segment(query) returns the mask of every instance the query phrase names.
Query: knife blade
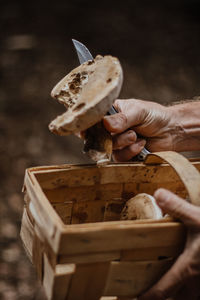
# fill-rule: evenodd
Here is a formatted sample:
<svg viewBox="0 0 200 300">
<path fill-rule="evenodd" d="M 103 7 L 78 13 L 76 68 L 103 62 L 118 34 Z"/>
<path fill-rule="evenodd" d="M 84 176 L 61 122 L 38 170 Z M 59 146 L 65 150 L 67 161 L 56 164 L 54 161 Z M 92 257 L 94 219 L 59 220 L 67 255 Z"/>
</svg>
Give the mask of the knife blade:
<svg viewBox="0 0 200 300">
<path fill-rule="evenodd" d="M 80 42 L 74 39 L 72 39 L 72 41 L 76 50 L 79 60 L 80 64 L 84 64 L 83 63 L 94 59 L 92 55 L 86 46 L 84 45 Z M 118 113 L 116 109 L 115 109 L 113 105 L 108 112 L 109 116 L 110 115 Z"/>
<path fill-rule="evenodd" d="M 94 59 L 92 55 L 86 46 L 80 42 L 74 39 L 72 39 L 72 41 L 73 43 L 78 56 L 80 64 L 84 64 L 83 63 Z M 145 148 L 143 148 L 143 150 L 136 156 L 137 160 L 143 161 L 147 155 L 147 154 L 151 153 Z M 118 113 L 118 112 L 113 105 L 108 112 L 107 114 L 112 115 Z M 135 158 L 134 159 L 135 161 Z"/>
</svg>

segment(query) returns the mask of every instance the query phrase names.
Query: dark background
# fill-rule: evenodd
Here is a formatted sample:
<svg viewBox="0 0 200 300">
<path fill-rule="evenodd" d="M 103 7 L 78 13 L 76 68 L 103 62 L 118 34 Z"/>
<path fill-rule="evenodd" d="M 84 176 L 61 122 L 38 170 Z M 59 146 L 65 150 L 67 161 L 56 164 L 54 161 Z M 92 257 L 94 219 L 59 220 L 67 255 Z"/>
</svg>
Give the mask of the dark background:
<svg viewBox="0 0 200 300">
<path fill-rule="evenodd" d="M 156 101 L 163 103 L 189 98 L 200 95 L 200 8 L 199 1 L 190 0 L 152 1 L 147 0 L 105 1 L 41 1 L 6 1 L 0 0 L 0 169 L 0 206 L 1 222 L 0 226 L 1 246 L 0 271 L 0 299 L 18 299 L 23 300 L 44 299 L 44 295 L 36 278 L 34 269 L 27 259 L 19 238 L 19 231 L 23 206 L 23 196 L 21 191 L 25 169 L 30 166 L 66 163 L 79 163 L 89 161 L 81 152 L 82 142 L 74 137 L 57 137 L 48 131 L 48 123 L 60 113 L 64 111 L 63 107 L 50 98 L 50 92 L 54 85 L 72 69 L 78 65 L 78 61 L 70 39 L 75 38 L 86 44 L 93 54 L 110 54 L 118 57 L 122 64 L 124 72 L 124 83 L 121 96 L 125 98 L 132 97 Z"/>
</svg>

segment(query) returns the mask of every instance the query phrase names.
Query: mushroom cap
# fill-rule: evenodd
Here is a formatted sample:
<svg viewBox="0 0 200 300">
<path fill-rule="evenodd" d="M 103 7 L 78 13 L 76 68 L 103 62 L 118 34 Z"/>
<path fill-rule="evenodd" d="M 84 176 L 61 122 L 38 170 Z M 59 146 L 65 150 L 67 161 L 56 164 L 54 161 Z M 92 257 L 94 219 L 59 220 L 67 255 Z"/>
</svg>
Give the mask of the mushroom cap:
<svg viewBox="0 0 200 300">
<path fill-rule="evenodd" d="M 157 205 L 154 197 L 148 194 L 144 193 L 140 193 L 126 202 L 125 206 L 122 211 L 120 219 L 123 220 L 128 220 L 149 219 L 153 219 L 157 220 L 163 218 L 163 215 L 161 210 L 158 205 Z"/>
<path fill-rule="evenodd" d="M 60 103 L 64 104 L 67 110 L 65 113 L 59 116 L 49 124 L 49 129 L 53 132 L 60 135 L 67 135 L 85 130 L 100 121 L 104 115 L 108 112 L 114 101 L 118 96 L 120 92 L 123 80 L 123 75 L 121 66 L 119 61 L 117 58 L 110 56 L 97 56 L 94 60 L 86 62 L 73 70 L 58 83 L 51 92 L 51 96 L 58 100 Z"/>
</svg>

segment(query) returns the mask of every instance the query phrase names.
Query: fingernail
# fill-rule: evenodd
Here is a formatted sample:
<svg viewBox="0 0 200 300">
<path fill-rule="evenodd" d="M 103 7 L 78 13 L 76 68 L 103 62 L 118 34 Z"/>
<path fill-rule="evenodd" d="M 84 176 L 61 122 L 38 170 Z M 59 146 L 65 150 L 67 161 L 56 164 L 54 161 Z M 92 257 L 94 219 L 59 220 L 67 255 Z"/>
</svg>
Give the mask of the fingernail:
<svg viewBox="0 0 200 300">
<path fill-rule="evenodd" d="M 132 142 L 135 142 L 136 138 L 136 134 L 132 131 L 129 131 L 128 134 L 128 140 Z"/>
<path fill-rule="evenodd" d="M 105 119 L 106 122 L 109 121 L 110 116 L 104 116 L 103 118 L 103 122 Z"/>
<path fill-rule="evenodd" d="M 119 133 L 124 131 L 124 130 L 128 128 L 126 128 L 127 120 L 125 115 L 121 113 L 116 113 L 118 114 L 107 116 L 105 116 L 103 120 L 104 121 L 104 125 L 108 131 L 113 132 Z"/>
<path fill-rule="evenodd" d="M 154 194 L 154 196 L 156 200 L 156 201 L 159 205 L 160 206 L 164 205 L 167 200 L 169 197 L 169 191 L 164 190 L 166 189 L 161 188 L 157 190 L 156 190 Z"/>
<path fill-rule="evenodd" d="M 115 123 L 116 123 L 112 116 L 104 116 L 103 121 L 104 121 L 104 125 L 106 128 L 106 129 L 110 131 L 114 126 L 115 128 Z"/>
<path fill-rule="evenodd" d="M 143 140 L 138 140 L 137 143 L 139 146 L 144 147 L 146 143 L 146 140 L 142 139 Z"/>
<path fill-rule="evenodd" d="M 115 123 L 117 116 L 115 115 L 110 115 L 108 116 L 104 116 L 104 119 L 110 123 Z"/>
<path fill-rule="evenodd" d="M 157 189 L 154 193 L 154 197 L 158 197 L 162 194 L 163 190 L 164 189 L 161 188 Z"/>
</svg>

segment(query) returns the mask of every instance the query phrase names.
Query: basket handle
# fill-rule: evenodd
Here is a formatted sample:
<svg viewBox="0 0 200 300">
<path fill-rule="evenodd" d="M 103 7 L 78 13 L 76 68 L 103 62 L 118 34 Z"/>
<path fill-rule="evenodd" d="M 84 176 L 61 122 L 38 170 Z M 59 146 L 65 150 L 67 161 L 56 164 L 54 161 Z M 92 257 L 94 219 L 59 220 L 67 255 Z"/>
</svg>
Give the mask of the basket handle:
<svg viewBox="0 0 200 300">
<path fill-rule="evenodd" d="M 198 170 L 189 162 L 189 160 L 182 155 L 176 152 L 170 151 L 165 151 L 163 152 L 157 152 L 149 154 L 147 156 L 145 160 L 145 164 L 159 164 L 163 162 L 164 161 L 168 163 L 175 170 L 177 174 L 180 178 L 184 185 L 188 193 L 190 202 L 195 205 L 200 206 L 200 174 Z"/>
</svg>

